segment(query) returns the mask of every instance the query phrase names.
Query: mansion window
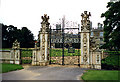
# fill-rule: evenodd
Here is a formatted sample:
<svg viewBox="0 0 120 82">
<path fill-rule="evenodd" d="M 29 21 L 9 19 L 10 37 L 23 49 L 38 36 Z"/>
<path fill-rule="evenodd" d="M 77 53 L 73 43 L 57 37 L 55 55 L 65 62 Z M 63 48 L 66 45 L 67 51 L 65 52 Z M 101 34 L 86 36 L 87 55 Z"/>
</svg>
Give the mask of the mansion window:
<svg viewBox="0 0 120 82">
<path fill-rule="evenodd" d="M 103 36 L 103 32 L 100 32 L 100 36 Z"/>
<path fill-rule="evenodd" d="M 91 36 L 93 36 L 93 32 L 91 32 Z"/>
</svg>

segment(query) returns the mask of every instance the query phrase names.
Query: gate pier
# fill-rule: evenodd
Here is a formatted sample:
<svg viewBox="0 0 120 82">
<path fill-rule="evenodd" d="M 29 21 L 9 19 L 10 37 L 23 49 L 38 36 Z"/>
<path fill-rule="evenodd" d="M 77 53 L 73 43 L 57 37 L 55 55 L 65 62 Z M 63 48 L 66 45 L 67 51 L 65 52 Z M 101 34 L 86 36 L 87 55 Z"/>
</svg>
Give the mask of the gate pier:
<svg viewBox="0 0 120 82">
<path fill-rule="evenodd" d="M 81 25 L 82 23 L 81 30 L 81 62 L 80 66 L 83 68 L 90 68 L 90 47 L 89 49 L 90 43 L 90 19 L 89 21 L 90 12 L 88 15 L 86 10 L 85 12 L 84 10 L 84 14 L 82 13 L 81 17 L 82 15 Z"/>
<path fill-rule="evenodd" d="M 90 11 L 88 15 L 87 12 L 88 11 L 83 11 L 85 12 L 81 14 L 82 18 L 81 23 L 82 24 L 81 29 L 81 58 L 80 67 L 85 68 L 90 68 L 101 69 L 101 56 L 102 54 L 99 48 L 99 39 L 96 38 L 98 37 L 90 37 L 90 23 L 89 16 L 91 16 Z"/>
<path fill-rule="evenodd" d="M 39 36 L 38 34 L 39 38 L 39 43 L 37 43 L 41 45 L 40 46 L 39 48 L 35 48 L 35 50 L 33 50 L 33 59 L 32 62 L 33 60 L 32 65 L 37 65 L 44 66 L 49 64 L 49 57 L 48 59 L 49 55 L 49 38 L 48 40 L 49 36 L 49 24 L 51 23 L 48 22 L 49 18 L 50 17 L 46 15 L 48 14 L 43 14 L 45 15 L 40 18 L 42 18 L 41 27 L 42 27 L 40 31 L 39 32 Z"/>
</svg>

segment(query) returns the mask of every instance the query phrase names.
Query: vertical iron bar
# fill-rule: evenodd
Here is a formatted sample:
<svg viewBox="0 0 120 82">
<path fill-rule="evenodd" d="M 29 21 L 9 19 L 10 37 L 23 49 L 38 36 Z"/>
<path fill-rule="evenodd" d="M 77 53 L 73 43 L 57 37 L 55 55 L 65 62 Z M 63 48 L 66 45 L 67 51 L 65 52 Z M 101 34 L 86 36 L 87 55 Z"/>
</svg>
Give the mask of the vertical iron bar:
<svg viewBox="0 0 120 82">
<path fill-rule="evenodd" d="M 51 30 L 52 32 L 51 27 L 50 25 L 50 56 L 49 54 L 50 58 L 50 65 L 51 63 Z"/>
<path fill-rule="evenodd" d="M 63 42 L 62 47 L 62 65 L 64 65 L 64 29 L 65 25 L 64 22 L 65 24 L 65 19 L 63 17 L 62 22 L 62 44 Z"/>
<path fill-rule="evenodd" d="M 80 36 L 79 31 L 80 33 L 80 26 L 79 28 L 80 25 L 78 23 L 78 40 L 79 40 L 78 44 L 81 45 L 80 42 Z M 78 62 L 78 66 L 80 66 L 80 45 L 78 48 L 79 57 L 78 55 L 79 61 Z"/>
<path fill-rule="evenodd" d="M 22 49 L 20 47 L 20 65 L 22 65 L 22 56 L 21 58 L 22 54 Z M 13 48 L 12 50 L 14 50 Z M 14 52 L 14 54 L 15 54 L 15 53 Z M 15 63 L 15 62 L 14 61 L 14 63 Z"/>
</svg>

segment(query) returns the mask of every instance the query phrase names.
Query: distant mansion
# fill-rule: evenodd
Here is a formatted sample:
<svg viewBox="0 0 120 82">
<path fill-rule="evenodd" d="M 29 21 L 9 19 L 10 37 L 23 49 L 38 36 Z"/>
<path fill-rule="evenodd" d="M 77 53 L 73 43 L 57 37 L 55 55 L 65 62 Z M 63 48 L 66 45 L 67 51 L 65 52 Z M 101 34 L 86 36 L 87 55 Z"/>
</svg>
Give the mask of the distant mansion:
<svg viewBox="0 0 120 82">
<path fill-rule="evenodd" d="M 51 44 L 53 48 L 62 48 L 62 35 L 61 37 L 62 33 L 61 35 L 62 31 L 61 26 L 60 24 L 56 24 L 56 29 L 51 31 L 51 36 L 50 34 L 51 38 Z M 80 45 L 81 44 L 80 39 L 80 32 L 77 34 L 75 34 L 71 32 L 72 33 L 65 33 L 64 36 L 65 36 L 64 43 L 66 48 L 70 47 L 68 46 L 70 45 L 67 43 L 72 43 L 72 46 L 75 48 L 80 48 L 79 44 Z M 99 43 L 99 46 L 102 46 L 104 44 L 103 37 L 103 25 L 99 23 L 98 24 L 97 28 L 91 28 L 91 32 L 90 35 L 91 33 L 90 37 L 92 40 L 93 36 L 95 38 L 95 42 Z M 67 36 L 71 36 L 73 38 L 66 38 Z M 55 37 L 56 35 L 57 37 L 58 38 Z"/>
</svg>

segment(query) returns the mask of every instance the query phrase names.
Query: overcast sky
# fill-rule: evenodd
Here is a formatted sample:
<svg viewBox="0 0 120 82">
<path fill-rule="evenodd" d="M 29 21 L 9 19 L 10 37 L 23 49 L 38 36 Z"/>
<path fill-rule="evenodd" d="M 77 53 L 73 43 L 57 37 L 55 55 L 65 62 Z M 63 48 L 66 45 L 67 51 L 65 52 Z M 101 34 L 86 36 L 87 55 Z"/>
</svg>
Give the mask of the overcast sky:
<svg viewBox="0 0 120 82">
<path fill-rule="evenodd" d="M 99 22 L 102 23 L 104 19 L 100 17 L 102 12 L 103 14 L 107 9 L 106 7 L 107 3 L 111 0 L 0 0 L 0 23 L 2 23 L 8 25 L 13 25 L 19 28 L 24 27 L 28 27 L 28 29 L 30 29 L 36 38 L 37 40 L 38 31 L 39 31 L 41 27 L 40 22 L 42 21 L 41 18 L 42 15 L 47 14 L 51 17 L 50 18 L 49 22 L 52 24 L 58 22 L 60 18 L 62 18 L 64 14 L 65 16 L 65 18 L 70 21 L 77 22 L 79 24 L 81 24 L 81 13 L 85 12 L 83 11 L 87 11 L 91 12 L 91 15 L 90 20 L 92 21 L 92 25 L 93 27 L 97 27 L 97 23 Z"/>
</svg>

